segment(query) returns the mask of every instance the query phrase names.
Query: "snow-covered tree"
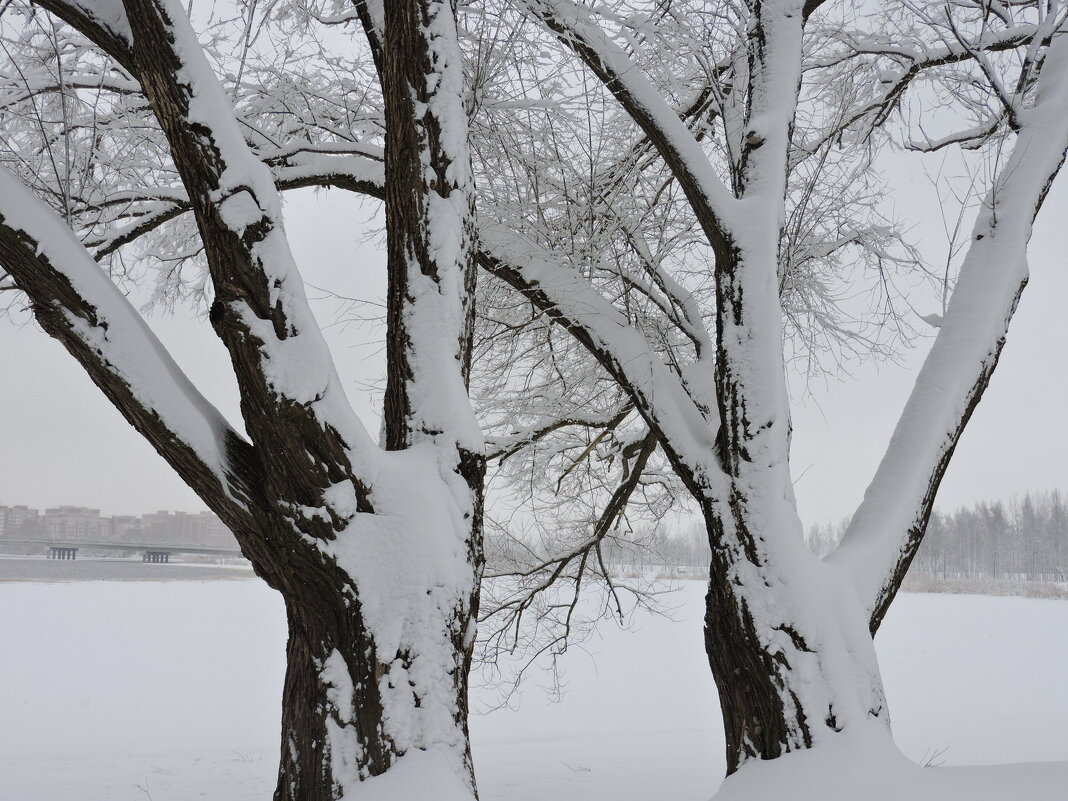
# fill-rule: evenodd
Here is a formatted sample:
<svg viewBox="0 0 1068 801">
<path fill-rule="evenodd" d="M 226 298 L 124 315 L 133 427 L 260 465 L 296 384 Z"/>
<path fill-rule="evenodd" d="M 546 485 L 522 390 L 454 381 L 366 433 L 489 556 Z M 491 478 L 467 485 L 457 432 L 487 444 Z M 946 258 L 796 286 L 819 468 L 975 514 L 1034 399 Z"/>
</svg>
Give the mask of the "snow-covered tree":
<svg viewBox="0 0 1068 801">
<path fill-rule="evenodd" d="M 182 5 L 174 0 L 61 0 L 44 6 L 86 38 L 46 20 L 43 52 L 56 58 L 26 63 L 8 84 L 8 107 L 32 103 L 28 118 L 8 113 L 8 155 L 37 187 L 61 187 L 41 198 L 8 169 L 0 169 L 0 261 L 8 282 L 24 292 L 41 327 L 62 343 L 107 397 L 234 533 L 258 575 L 284 596 L 289 625 L 277 800 L 312 801 L 350 797 L 473 799 L 474 785 L 467 734 L 467 685 L 481 566 L 483 439 L 467 397 L 475 273 L 472 257 L 473 189 L 454 3 L 435 0 L 401 0 L 360 6 L 380 77 L 386 128 L 383 154 L 388 246 L 388 377 L 381 444 L 372 439 L 348 404 L 287 243 L 276 179 L 263 157 L 251 148 L 234 102 L 209 62 Z M 213 294 L 209 320 L 229 354 L 241 397 L 244 433 L 232 428 L 192 385 L 82 241 L 93 236 L 87 218 L 121 204 L 125 217 L 139 198 L 165 216 L 169 206 L 192 211 L 197 245 L 206 261 Z M 94 150 L 113 134 L 114 112 L 137 113 L 150 145 L 165 144 L 158 170 L 123 170 L 122 153 L 109 165 L 69 152 L 86 143 Z M 89 86 L 96 97 L 119 93 L 97 109 L 99 126 L 83 138 L 77 90 Z M 34 53 L 37 11 L 6 6 L 27 24 L 11 41 Z M 125 198 L 97 193 L 100 204 L 85 199 L 116 176 L 132 183 Z M 20 139 L 24 118 L 38 122 L 44 140 Z M 158 174 L 178 174 L 180 185 L 153 184 Z M 34 170 L 33 157 L 44 152 L 52 170 Z M 59 141 L 67 142 L 67 159 L 50 158 Z"/>
<path fill-rule="evenodd" d="M 890 721 L 872 641 L 923 538 L 936 492 L 957 443 L 997 364 L 1010 320 L 1027 279 L 1026 248 L 1033 222 L 1068 148 L 1068 39 L 1062 3 L 886 4 L 863 13 L 850 4 L 772 0 L 717 4 L 590 4 L 560 0 L 520 0 L 517 4 L 585 68 L 555 81 L 537 80 L 538 53 L 507 105 L 530 119 L 545 110 L 527 141 L 544 146 L 518 170 L 540 178 L 527 203 L 508 208 L 503 185 L 481 215 L 479 262 L 582 344 L 625 393 L 704 516 L 712 553 L 704 639 L 722 707 L 731 773 L 749 758 L 770 758 L 866 731 L 885 741 Z M 888 253 L 874 220 L 861 230 L 824 213 L 826 192 L 799 192 L 796 180 L 876 149 L 894 117 L 907 148 L 927 152 L 953 146 L 984 151 L 992 174 L 942 315 L 932 318 L 938 332 L 871 486 L 836 551 L 821 561 L 805 545 L 793 497 L 789 459 L 791 424 L 784 337 L 798 291 L 826 298 L 836 263 L 869 264 L 882 276 Z M 628 157 L 598 160 L 585 183 L 550 179 L 569 174 L 564 164 L 533 171 L 538 156 L 571 158 L 624 141 Z M 568 148 L 565 112 L 573 105 L 589 109 L 583 142 Z M 598 90 L 625 112 L 630 128 L 608 113 Z M 630 257 L 598 248 L 611 241 L 632 241 Z M 672 206 L 683 216 L 668 230 L 657 215 Z M 613 217 L 617 239 L 589 234 Z M 689 231 L 692 238 L 649 237 L 649 231 Z M 532 51 L 554 47 L 544 38 Z"/>
</svg>

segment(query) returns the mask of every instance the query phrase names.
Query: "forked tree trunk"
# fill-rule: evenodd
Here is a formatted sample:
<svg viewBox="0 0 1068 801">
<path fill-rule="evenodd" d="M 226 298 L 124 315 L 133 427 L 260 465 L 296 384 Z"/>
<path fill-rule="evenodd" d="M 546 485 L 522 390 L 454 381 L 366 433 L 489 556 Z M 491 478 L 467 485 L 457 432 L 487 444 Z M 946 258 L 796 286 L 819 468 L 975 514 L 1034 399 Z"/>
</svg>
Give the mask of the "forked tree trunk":
<svg viewBox="0 0 1068 801">
<path fill-rule="evenodd" d="M 705 616 L 705 647 L 720 699 L 725 734 L 728 776 L 749 759 L 770 759 L 815 746 L 841 732 L 862 728 L 889 735 L 889 717 L 871 636 L 865 618 L 848 589 L 829 568 L 807 553 L 798 553 L 799 560 L 811 560 L 810 570 L 790 570 L 792 585 L 784 585 L 781 575 L 761 564 L 754 550 L 743 558 L 741 549 L 723 548 L 723 525 L 706 509 L 706 520 L 713 553 Z"/>
</svg>

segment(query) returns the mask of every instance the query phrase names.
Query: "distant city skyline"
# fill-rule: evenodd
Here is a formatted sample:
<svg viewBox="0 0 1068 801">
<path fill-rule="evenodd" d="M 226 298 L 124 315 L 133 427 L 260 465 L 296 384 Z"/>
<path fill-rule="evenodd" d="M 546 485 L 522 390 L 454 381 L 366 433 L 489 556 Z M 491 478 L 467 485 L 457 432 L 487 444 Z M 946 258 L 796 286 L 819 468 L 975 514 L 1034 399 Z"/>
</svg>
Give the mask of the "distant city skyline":
<svg viewBox="0 0 1068 801">
<path fill-rule="evenodd" d="M 88 509 L 98 512 L 101 517 L 143 517 L 148 515 L 161 513 L 195 515 L 200 514 L 214 514 L 201 504 L 199 508 L 161 508 L 157 506 L 151 507 L 141 510 L 133 510 L 127 509 L 119 511 L 108 509 L 99 504 L 73 503 L 61 503 L 35 504 L 16 502 L 20 499 L 0 495 L 0 510 L 16 508 L 28 508 L 40 511 L 52 509 Z"/>
<path fill-rule="evenodd" d="M 102 515 L 98 508 L 70 505 L 60 505 L 37 508 L 26 505 L 0 505 L 0 540 L 49 540 L 73 543 L 86 542 L 198 544 L 203 545 L 237 545 L 233 535 L 222 521 L 210 511 L 188 513 L 181 511 L 159 510 L 138 515 Z"/>
</svg>

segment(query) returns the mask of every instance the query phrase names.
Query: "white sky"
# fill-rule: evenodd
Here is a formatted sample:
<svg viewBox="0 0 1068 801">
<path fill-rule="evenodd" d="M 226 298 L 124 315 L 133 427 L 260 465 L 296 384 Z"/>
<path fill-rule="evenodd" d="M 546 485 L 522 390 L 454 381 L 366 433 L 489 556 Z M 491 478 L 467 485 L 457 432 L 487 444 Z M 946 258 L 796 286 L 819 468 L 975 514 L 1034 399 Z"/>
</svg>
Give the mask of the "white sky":
<svg viewBox="0 0 1068 801">
<path fill-rule="evenodd" d="M 138 514 L 158 509 L 200 510 L 204 507 L 126 423 L 59 345 L 31 324 L 19 328 L 0 321 L 0 504 L 24 504 L 38 508 L 65 503 L 97 507 L 107 514 Z M 983 499 L 1002 499 L 1031 490 L 1068 487 L 1068 433 L 1063 406 L 1068 395 L 1068 364 L 1061 349 L 1068 340 L 1068 317 L 1061 311 L 1068 296 L 1068 273 L 1065 262 L 1068 191 L 1063 175 L 1041 215 L 1031 248 L 1032 279 L 1015 318 L 999 368 L 960 445 L 939 494 L 938 505 L 946 509 Z M 795 405 L 793 464 L 799 508 L 806 524 L 846 518 L 858 503 L 880 457 L 930 340 L 902 356 L 900 364 L 866 363 L 854 371 L 854 378 L 816 389 Z M 384 285 L 384 259 L 375 246 L 362 241 L 371 210 L 338 193 L 301 192 L 287 202 L 287 225 L 302 272 L 311 285 L 327 285 L 348 296 L 380 299 Z M 236 394 L 224 350 L 205 319 L 190 320 L 181 309 L 175 317 L 155 315 L 150 322 L 202 391 L 233 419 L 238 418 Z M 381 332 L 329 329 L 327 333 L 350 396 L 369 428 L 376 429 L 376 402 L 358 382 L 372 380 L 381 369 L 376 346 L 351 346 L 355 339 L 381 336 Z M 926 220 L 918 230 L 926 240 L 938 240 L 941 228 L 934 199 L 921 176 L 907 174 L 902 181 L 911 206 Z M 325 302 L 315 306 L 321 322 L 330 322 L 337 303 Z"/>
</svg>

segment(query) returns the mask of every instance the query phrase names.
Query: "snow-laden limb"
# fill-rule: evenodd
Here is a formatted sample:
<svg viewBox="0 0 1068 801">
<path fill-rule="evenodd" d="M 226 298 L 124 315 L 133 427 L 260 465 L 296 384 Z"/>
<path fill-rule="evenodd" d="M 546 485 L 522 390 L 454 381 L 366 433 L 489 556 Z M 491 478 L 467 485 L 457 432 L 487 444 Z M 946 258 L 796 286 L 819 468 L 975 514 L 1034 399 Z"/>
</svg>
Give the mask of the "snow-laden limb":
<svg viewBox="0 0 1068 801">
<path fill-rule="evenodd" d="M 803 25 L 800 0 L 766 0 L 755 4 L 750 26 L 748 50 L 750 62 L 747 113 L 741 155 L 739 196 L 744 199 L 759 200 L 758 208 L 766 214 L 778 214 L 773 221 L 776 231 L 782 224 L 782 209 L 786 188 L 788 162 L 787 157 L 798 98 L 797 88 L 801 81 Z M 750 225 L 756 209 L 746 203 L 744 215 L 745 225 Z M 760 231 L 761 236 L 772 231 Z"/>
<path fill-rule="evenodd" d="M 182 478 L 214 506 L 231 525 L 244 511 L 255 488 L 246 467 L 252 457 L 248 444 L 197 390 L 124 295 L 105 274 L 61 219 L 7 170 L 0 167 L 0 264 L 30 298 L 36 318 L 48 332 L 61 341 L 131 424 L 146 437 Z"/>
<path fill-rule="evenodd" d="M 266 467 L 292 492 L 291 502 L 300 506 L 320 506 L 324 491 L 344 474 L 362 484 L 360 459 L 377 449 L 348 404 L 329 351 L 308 305 L 303 284 L 285 237 L 280 200 L 270 169 L 249 150 L 229 100 L 207 60 L 180 4 L 171 1 L 127 0 L 126 11 L 132 26 L 136 72 L 170 145 L 171 152 L 196 213 L 216 295 L 210 319 L 229 350 L 242 395 L 248 399 L 268 396 L 272 403 L 243 403 L 246 427 L 254 442 L 276 454 Z M 306 529 L 329 537 L 329 529 L 309 518 Z"/>
<path fill-rule="evenodd" d="M 38 76 L 31 77 L 21 76 L 17 86 L 24 94 L 8 96 L 0 104 L 0 112 L 36 96 L 73 90 L 83 90 L 107 92 L 122 95 L 132 95 L 140 92 L 140 85 L 136 82 L 117 75 L 100 72 L 88 72 L 64 76 L 62 82 L 54 78 Z"/>
<path fill-rule="evenodd" d="M 740 162 L 739 188 L 746 217 L 735 235 L 736 248 L 729 259 L 715 266 L 718 329 L 717 388 L 723 422 L 722 438 L 726 445 L 723 457 L 742 494 L 765 496 L 753 503 L 748 515 L 792 497 L 789 469 L 789 438 L 790 418 L 783 352 L 782 308 L 779 290 L 779 239 L 785 213 L 784 206 L 789 139 L 796 105 L 796 89 L 800 77 L 802 23 L 800 2 L 781 1 L 757 3 L 749 34 L 750 60 L 748 130 Z M 750 534 L 770 538 L 795 536 L 793 531 L 781 529 L 781 521 L 761 520 L 758 515 L 749 521 Z"/>
<path fill-rule="evenodd" d="M 1018 111 L 1020 126 L 1013 149 L 986 198 L 972 232 L 971 243 L 938 334 L 925 361 L 877 471 L 838 548 L 828 559 L 851 573 L 871 617 L 871 630 L 876 631 L 920 542 L 935 495 L 952 453 L 996 366 L 1013 313 L 1028 278 L 1026 249 L 1035 217 L 1068 150 L 1068 39 L 1064 34 L 1051 45 L 1038 84 L 1034 107 Z"/>
<path fill-rule="evenodd" d="M 613 94 L 654 145 L 683 188 L 707 236 L 719 255 L 725 255 L 731 248 L 732 232 L 739 219 L 739 213 L 733 196 L 713 168 L 697 139 L 676 111 L 644 76 L 641 70 L 616 43 L 609 38 L 594 17 L 594 9 L 568 0 L 519 0 L 530 12 L 535 15 L 583 60 Z"/>
<path fill-rule="evenodd" d="M 974 51 L 991 52 L 1015 49 L 1031 41 L 1037 35 L 1047 31 L 1047 26 L 1034 24 L 1016 24 L 1002 29 L 989 28 L 967 43 L 943 38 L 936 44 L 917 43 L 913 46 L 906 45 L 898 38 L 878 38 L 846 30 L 837 31 L 836 36 L 847 45 L 846 51 L 814 60 L 811 66 L 818 67 L 832 66 L 844 60 L 851 60 L 869 56 L 893 57 L 907 62 L 910 78 L 925 70 L 970 59 Z"/>
<path fill-rule="evenodd" d="M 572 427 L 609 431 L 618 427 L 633 410 L 633 404 L 627 402 L 616 413 L 601 415 L 567 416 L 541 421 L 537 424 L 523 427 L 512 426 L 512 431 L 506 436 L 487 438 L 487 461 L 498 460 L 503 461 L 520 450 L 563 428 Z"/>
<path fill-rule="evenodd" d="M 364 30 L 375 63 L 380 75 L 384 67 L 384 43 L 385 13 L 383 4 L 384 0 L 352 0 L 357 15 Z"/>
<path fill-rule="evenodd" d="M 1010 120 L 1013 101 L 1007 96 L 1006 87 L 994 91 L 991 86 L 1000 82 L 990 59 L 1001 53 L 1018 52 L 1022 59 L 1017 89 L 1034 76 L 1052 34 L 1062 25 L 1067 10 L 1060 4 L 1050 7 L 1049 13 L 1028 17 L 1028 7 L 1038 4 L 1020 3 L 1013 14 L 991 13 L 993 6 L 969 19 L 964 5 L 947 14 L 914 9 L 910 13 L 925 21 L 922 31 L 912 30 L 907 36 L 893 31 L 859 31 L 838 21 L 828 22 L 819 32 L 826 38 L 830 51 L 813 56 L 805 66 L 814 72 L 839 66 L 848 68 L 841 76 L 848 81 L 848 71 L 867 65 L 873 70 L 871 89 L 855 108 L 845 110 L 835 124 L 801 149 L 811 154 L 852 127 L 870 133 L 884 124 L 893 112 L 902 108 L 907 92 L 913 87 L 934 79 L 948 67 L 960 66 L 966 70 L 968 62 L 982 63 L 982 80 L 971 85 L 981 93 L 975 109 L 985 109 L 968 132 L 932 137 L 921 129 L 921 136 L 912 138 L 909 147 L 920 150 L 935 150 L 959 141 L 966 147 L 977 147 L 991 130 Z M 984 102 L 992 95 L 1002 102 L 989 109 Z M 956 86 L 963 89 L 965 85 L 958 80 Z M 960 11 L 964 19 L 956 21 Z"/>
<path fill-rule="evenodd" d="M 299 153 L 283 157 L 276 157 L 271 167 L 277 189 L 282 192 L 305 188 L 337 188 L 381 200 L 385 198 L 385 181 L 384 168 L 380 160 L 354 155 L 335 155 Z M 192 206 L 183 188 L 175 189 L 167 199 L 158 198 L 159 189 L 146 189 L 140 192 L 130 192 L 126 201 L 135 209 L 128 212 L 133 221 L 109 229 L 104 235 L 87 237 L 86 246 L 92 249 L 94 259 L 99 261 L 192 210 Z"/>
<path fill-rule="evenodd" d="M 503 228 L 483 225 L 480 231 L 479 261 L 482 267 L 519 291 L 575 337 L 623 387 L 647 421 L 677 453 L 690 473 L 698 478 L 710 493 L 724 498 L 727 487 L 724 473 L 716 458 L 716 435 L 719 425 L 713 402 L 704 413 L 680 379 L 650 347 L 648 342 L 628 319 L 582 277 L 556 264 L 532 243 L 524 242 Z M 698 371 L 711 372 L 711 364 L 698 362 L 691 373 L 696 378 Z"/>
<path fill-rule="evenodd" d="M 382 163 L 362 156 L 348 155 L 318 156 L 296 155 L 272 166 L 277 188 L 281 191 L 310 187 L 334 187 L 381 199 L 385 196 L 385 171 Z"/>
</svg>

